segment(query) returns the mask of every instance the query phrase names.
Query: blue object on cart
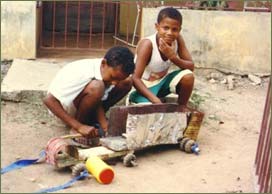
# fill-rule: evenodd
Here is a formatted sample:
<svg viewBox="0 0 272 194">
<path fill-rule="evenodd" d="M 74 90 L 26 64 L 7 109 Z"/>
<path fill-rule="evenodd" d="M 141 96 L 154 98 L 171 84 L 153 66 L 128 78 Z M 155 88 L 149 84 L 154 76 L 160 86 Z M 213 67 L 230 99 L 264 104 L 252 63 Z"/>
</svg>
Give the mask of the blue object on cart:
<svg viewBox="0 0 272 194">
<path fill-rule="evenodd" d="M 194 143 L 192 147 L 191 146 L 191 151 L 197 155 L 198 155 L 200 151 L 199 147 L 197 143 Z"/>
</svg>

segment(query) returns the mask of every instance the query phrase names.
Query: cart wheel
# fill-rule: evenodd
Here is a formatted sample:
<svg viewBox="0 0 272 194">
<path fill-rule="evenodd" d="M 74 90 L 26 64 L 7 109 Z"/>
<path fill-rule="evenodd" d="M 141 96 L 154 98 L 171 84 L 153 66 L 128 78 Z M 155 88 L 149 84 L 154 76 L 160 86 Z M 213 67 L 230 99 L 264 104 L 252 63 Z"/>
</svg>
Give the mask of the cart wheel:
<svg viewBox="0 0 272 194">
<path fill-rule="evenodd" d="M 192 149 L 192 147 L 195 143 L 195 141 L 189 138 L 186 137 L 182 139 L 180 143 L 180 148 L 181 150 L 186 152 L 188 153 L 192 153 L 191 147 Z"/>
<path fill-rule="evenodd" d="M 130 153 L 128 153 L 123 159 L 123 163 L 126 167 L 130 167 L 137 166 L 136 160 L 136 156 L 134 154 Z"/>
<path fill-rule="evenodd" d="M 184 150 L 185 144 L 186 142 L 190 140 L 189 138 L 185 137 L 184 137 L 180 140 L 179 141 L 180 145 L 180 149 L 183 151 L 186 151 Z"/>
<path fill-rule="evenodd" d="M 84 171 L 85 169 L 86 171 L 86 167 L 84 163 L 79 163 L 77 164 L 73 166 L 72 166 L 71 170 L 72 168 L 72 176 L 74 176 L 75 177 L 80 175 L 80 173 Z"/>
</svg>

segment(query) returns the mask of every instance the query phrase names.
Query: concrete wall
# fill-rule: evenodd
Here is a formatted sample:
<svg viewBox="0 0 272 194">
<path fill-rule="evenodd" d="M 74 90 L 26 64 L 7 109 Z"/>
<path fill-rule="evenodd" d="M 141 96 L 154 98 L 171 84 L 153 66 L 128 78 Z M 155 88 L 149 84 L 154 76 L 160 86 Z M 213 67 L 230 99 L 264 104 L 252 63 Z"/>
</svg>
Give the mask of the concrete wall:
<svg viewBox="0 0 272 194">
<path fill-rule="evenodd" d="M 36 1 L 1 1 L 1 59 L 26 58 L 24 59 L 35 58 L 36 56 Z"/>
<path fill-rule="evenodd" d="M 216 68 L 233 72 L 238 72 L 271 73 L 271 13 L 245 12 L 184 10 L 181 10 L 183 17 L 182 33 L 185 38 L 186 43 L 189 50 L 192 54 L 194 60 L 197 67 L 207 67 Z M 22 58 L 27 59 L 36 57 L 37 24 L 36 1 L 1 1 L 1 55 L 2 59 Z M 155 32 L 154 24 L 158 13 L 161 8 L 143 8 L 141 26 L 141 37 L 149 35 Z M 130 14 L 131 18 L 129 32 L 132 33 L 135 22 L 136 10 L 136 6 L 131 6 Z M 122 7 L 121 12 L 123 24 L 125 18 L 126 8 Z M 121 25 L 119 30 L 124 31 L 124 26 Z"/>
<path fill-rule="evenodd" d="M 187 48 L 188 48 L 192 55 L 196 66 L 201 67 L 216 68 L 233 72 L 248 72 L 266 74 L 271 73 L 271 13 L 251 12 L 212 11 L 186 10 L 180 10 L 183 16 L 182 33 L 185 39 Z M 154 22 L 156 22 L 157 14 L 161 8 L 144 8 L 143 11 L 142 28 L 141 35 L 146 36 L 155 32 Z"/>
</svg>

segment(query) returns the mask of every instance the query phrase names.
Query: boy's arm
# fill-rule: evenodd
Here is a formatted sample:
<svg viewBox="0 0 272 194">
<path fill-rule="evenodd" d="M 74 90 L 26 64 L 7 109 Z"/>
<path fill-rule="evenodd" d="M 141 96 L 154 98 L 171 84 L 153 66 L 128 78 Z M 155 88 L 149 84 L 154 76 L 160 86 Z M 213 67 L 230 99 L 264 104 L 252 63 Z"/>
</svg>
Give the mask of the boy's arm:
<svg viewBox="0 0 272 194">
<path fill-rule="evenodd" d="M 161 103 L 161 100 L 150 91 L 146 86 L 141 79 L 143 73 L 150 59 L 152 52 L 152 45 L 150 41 L 148 40 L 141 40 L 137 47 L 137 54 L 136 67 L 133 75 L 132 76 L 134 86 L 137 90 L 140 93 L 147 98 L 153 103 Z"/>
<path fill-rule="evenodd" d="M 81 123 L 73 117 L 68 114 L 63 108 L 61 104 L 53 95 L 49 93 L 44 99 L 43 101 L 44 103 L 50 111 L 54 114 L 64 122 L 74 129 L 80 133 L 84 136 L 89 137 L 93 137 L 97 136 L 97 131 L 94 127 L 86 125 L 85 125 Z"/>
<path fill-rule="evenodd" d="M 101 127 L 104 131 L 105 132 L 109 131 L 108 130 L 108 122 L 106 118 L 104 109 L 102 105 L 103 104 L 100 104 L 97 109 L 97 119 Z"/>
<path fill-rule="evenodd" d="M 192 71 L 194 70 L 194 64 L 191 56 L 185 44 L 185 42 L 182 36 L 183 35 L 180 35 L 177 40 L 178 42 L 178 53 L 179 57 L 176 55 L 169 45 L 168 45 L 162 40 L 161 39 L 159 49 L 163 52 L 165 56 L 169 59 L 176 65 L 182 69 L 188 69 Z"/>
</svg>

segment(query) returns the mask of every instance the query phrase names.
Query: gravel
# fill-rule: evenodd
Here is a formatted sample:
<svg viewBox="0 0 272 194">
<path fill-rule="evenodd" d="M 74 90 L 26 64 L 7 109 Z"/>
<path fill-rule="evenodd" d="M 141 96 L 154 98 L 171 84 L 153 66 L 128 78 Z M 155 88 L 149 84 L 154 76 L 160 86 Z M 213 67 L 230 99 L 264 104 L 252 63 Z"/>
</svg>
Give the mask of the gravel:
<svg viewBox="0 0 272 194">
<path fill-rule="evenodd" d="M 1 61 L 1 83 L 2 81 L 6 75 L 8 71 L 11 66 L 12 62 L 12 60 L 3 60 L 5 61 Z"/>
</svg>

